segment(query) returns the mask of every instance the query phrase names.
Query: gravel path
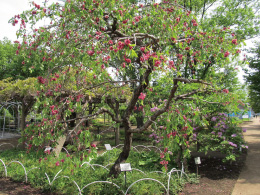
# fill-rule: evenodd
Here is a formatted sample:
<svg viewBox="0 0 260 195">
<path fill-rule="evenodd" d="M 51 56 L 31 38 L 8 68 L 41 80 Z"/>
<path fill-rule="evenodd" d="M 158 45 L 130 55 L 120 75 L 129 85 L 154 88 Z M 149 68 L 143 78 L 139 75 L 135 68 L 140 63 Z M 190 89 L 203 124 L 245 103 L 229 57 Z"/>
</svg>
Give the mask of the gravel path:
<svg viewBox="0 0 260 195">
<path fill-rule="evenodd" d="M 244 123 L 243 128 L 244 128 L 248 129 L 246 133 L 244 133 L 245 140 L 248 144 L 248 153 L 246 161 L 241 173 L 240 174 L 236 184 L 235 185 L 232 195 L 260 195 L 260 118 L 258 117 L 259 118 L 254 118 L 252 122 L 250 122 Z"/>
</svg>

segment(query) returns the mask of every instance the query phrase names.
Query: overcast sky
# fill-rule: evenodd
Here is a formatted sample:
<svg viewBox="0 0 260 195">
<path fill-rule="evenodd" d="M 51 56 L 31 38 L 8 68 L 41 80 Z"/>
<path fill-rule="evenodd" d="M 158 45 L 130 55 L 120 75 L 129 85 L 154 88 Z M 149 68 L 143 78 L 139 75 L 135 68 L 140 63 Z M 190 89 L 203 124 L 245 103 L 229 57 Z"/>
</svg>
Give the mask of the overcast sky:
<svg viewBox="0 0 260 195">
<path fill-rule="evenodd" d="M 1 26 L 0 35 L 0 40 L 3 40 L 4 37 L 6 37 L 10 40 L 13 41 L 17 40 L 16 32 L 19 28 L 19 25 L 13 26 L 11 25 L 13 24 L 8 23 L 9 20 L 16 15 L 21 14 L 23 11 L 31 9 L 30 3 L 32 0 L 0 0 L 0 22 Z M 43 2 L 46 0 L 33 0 L 36 4 L 44 5 L 43 4 Z M 48 2 L 52 3 L 53 2 L 57 2 L 54 0 L 48 0 Z"/>
<path fill-rule="evenodd" d="M 13 26 L 9 23 L 8 22 L 13 16 L 21 13 L 25 10 L 26 10 L 30 9 L 29 2 L 29 0 L 0 0 L 0 22 L 1 26 L 0 35 L 0 40 L 3 40 L 4 37 L 6 37 L 11 40 L 13 41 L 17 39 L 16 35 L 16 31 L 19 29 L 19 25 Z M 40 2 L 42 1 L 36 0 L 34 1 L 36 2 Z"/>
</svg>

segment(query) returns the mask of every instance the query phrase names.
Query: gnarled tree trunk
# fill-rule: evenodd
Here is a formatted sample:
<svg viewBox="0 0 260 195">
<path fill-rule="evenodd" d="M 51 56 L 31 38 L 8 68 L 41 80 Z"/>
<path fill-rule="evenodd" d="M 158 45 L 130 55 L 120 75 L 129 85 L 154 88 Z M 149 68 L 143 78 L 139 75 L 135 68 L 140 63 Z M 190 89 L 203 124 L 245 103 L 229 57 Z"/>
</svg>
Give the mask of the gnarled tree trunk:
<svg viewBox="0 0 260 195">
<path fill-rule="evenodd" d="M 132 139 L 133 133 L 129 133 L 128 134 L 127 129 L 125 129 L 125 138 L 123 150 L 120 154 L 118 158 L 115 162 L 114 164 L 110 170 L 109 176 L 113 176 L 113 177 L 117 178 L 121 171 L 120 168 L 120 163 L 126 162 L 125 161 L 128 157 L 129 156 L 132 144 Z"/>
</svg>

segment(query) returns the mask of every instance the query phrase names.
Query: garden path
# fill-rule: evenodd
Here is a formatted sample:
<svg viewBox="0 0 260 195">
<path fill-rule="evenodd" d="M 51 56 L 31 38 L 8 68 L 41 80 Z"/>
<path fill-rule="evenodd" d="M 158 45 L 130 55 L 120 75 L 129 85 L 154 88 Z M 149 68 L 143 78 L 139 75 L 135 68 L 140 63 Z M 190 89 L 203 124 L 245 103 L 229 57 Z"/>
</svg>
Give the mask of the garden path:
<svg viewBox="0 0 260 195">
<path fill-rule="evenodd" d="M 242 170 L 237 181 L 233 190 L 232 195 L 260 195 L 260 117 L 252 119 L 252 122 L 245 122 L 243 126 L 242 127 L 247 129 L 247 131 L 244 135 L 245 140 L 248 144 L 248 154 L 246 160 L 245 165 Z"/>
</svg>

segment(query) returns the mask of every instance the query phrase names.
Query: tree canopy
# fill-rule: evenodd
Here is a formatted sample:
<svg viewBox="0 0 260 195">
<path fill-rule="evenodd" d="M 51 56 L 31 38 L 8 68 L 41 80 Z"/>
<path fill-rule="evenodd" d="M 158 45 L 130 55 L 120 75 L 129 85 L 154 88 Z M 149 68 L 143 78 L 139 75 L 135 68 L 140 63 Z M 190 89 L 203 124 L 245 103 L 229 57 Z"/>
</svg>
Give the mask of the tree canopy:
<svg viewBox="0 0 260 195">
<path fill-rule="evenodd" d="M 197 108 L 198 102 L 229 104 L 231 100 L 229 90 L 218 85 L 213 75 L 232 60 L 237 58 L 240 52 L 238 48 L 242 42 L 239 34 L 234 33 L 232 28 L 225 26 L 207 25 L 207 29 L 201 24 L 198 16 L 188 9 L 186 5 L 179 4 L 175 1 L 165 1 L 158 3 L 141 3 L 131 0 L 97 0 L 93 1 L 73 0 L 68 0 L 63 4 L 56 3 L 47 7 L 46 3 L 42 6 L 32 3 L 33 8 L 16 16 L 10 21 L 14 24 L 20 24 L 21 28 L 17 33 L 24 40 L 18 43 L 17 54 L 23 58 L 24 65 L 32 70 L 47 70 L 45 74 L 38 77 L 36 109 L 40 110 L 44 117 L 42 123 L 29 126 L 24 135 L 30 144 L 29 149 L 34 145 L 42 147 L 46 140 L 56 140 L 63 135 L 72 135 L 87 147 L 92 147 L 90 143 L 90 133 L 82 126 L 84 122 L 104 113 L 108 113 L 116 125 L 120 124 L 124 127 L 125 135 L 124 148 L 111 170 L 111 174 L 117 175 L 119 171 L 119 164 L 128 158 L 132 143 L 133 133 L 141 133 L 147 130 L 149 126 L 160 123 L 160 116 L 168 119 L 161 130 L 168 135 L 163 138 L 175 140 L 173 147 L 189 145 L 189 139 L 193 133 L 193 124 L 199 125 L 203 123 L 200 116 L 201 109 Z M 94 112 L 88 113 L 87 106 L 90 101 L 84 98 L 84 94 L 92 94 L 99 90 L 100 106 Z M 134 115 L 136 110 L 145 112 L 144 124 L 136 128 L 131 126 L 129 117 Z M 118 115 L 118 103 L 129 85 L 133 86 L 128 100 L 124 102 L 124 114 Z M 38 22 L 43 19 L 50 19 L 50 25 L 36 27 Z M 72 120 L 76 120 L 78 125 L 73 129 L 68 129 L 68 122 Z M 165 79 L 160 88 L 154 86 L 158 77 Z M 169 156 L 165 154 L 161 164 L 167 167 Z M 73 93 L 63 93 L 70 83 Z M 75 119 L 68 119 L 73 112 L 79 113 Z M 153 97 L 150 104 L 146 103 L 148 97 Z M 179 132 L 177 139 L 174 132 Z M 166 144 L 173 144 L 167 140 Z M 27 28 L 28 23 L 32 28 Z M 226 140 L 225 145 L 229 146 Z"/>
<path fill-rule="evenodd" d="M 44 72 L 44 69 L 36 69 L 32 72 L 33 71 L 29 71 L 29 63 L 25 64 L 24 59 L 23 57 L 17 55 L 17 49 L 21 48 L 20 47 L 18 43 L 14 44 L 9 40 L 5 38 L 3 39 L 5 40 L 0 41 L 0 80 L 6 79 L 9 78 L 14 81 L 19 79 L 22 80 L 26 79 L 30 77 L 34 77 L 38 76 Z M 37 59 L 31 55 L 29 56 L 30 60 L 33 61 Z"/>
<path fill-rule="evenodd" d="M 249 58 L 249 68 L 252 70 L 248 71 L 247 72 L 246 79 L 248 83 L 249 87 L 249 96 L 250 104 L 254 111 L 256 112 L 260 112 L 260 105 L 259 107 L 260 99 L 260 44 L 258 43 L 257 43 L 255 48 L 250 50 L 253 55 L 253 57 Z"/>
</svg>

